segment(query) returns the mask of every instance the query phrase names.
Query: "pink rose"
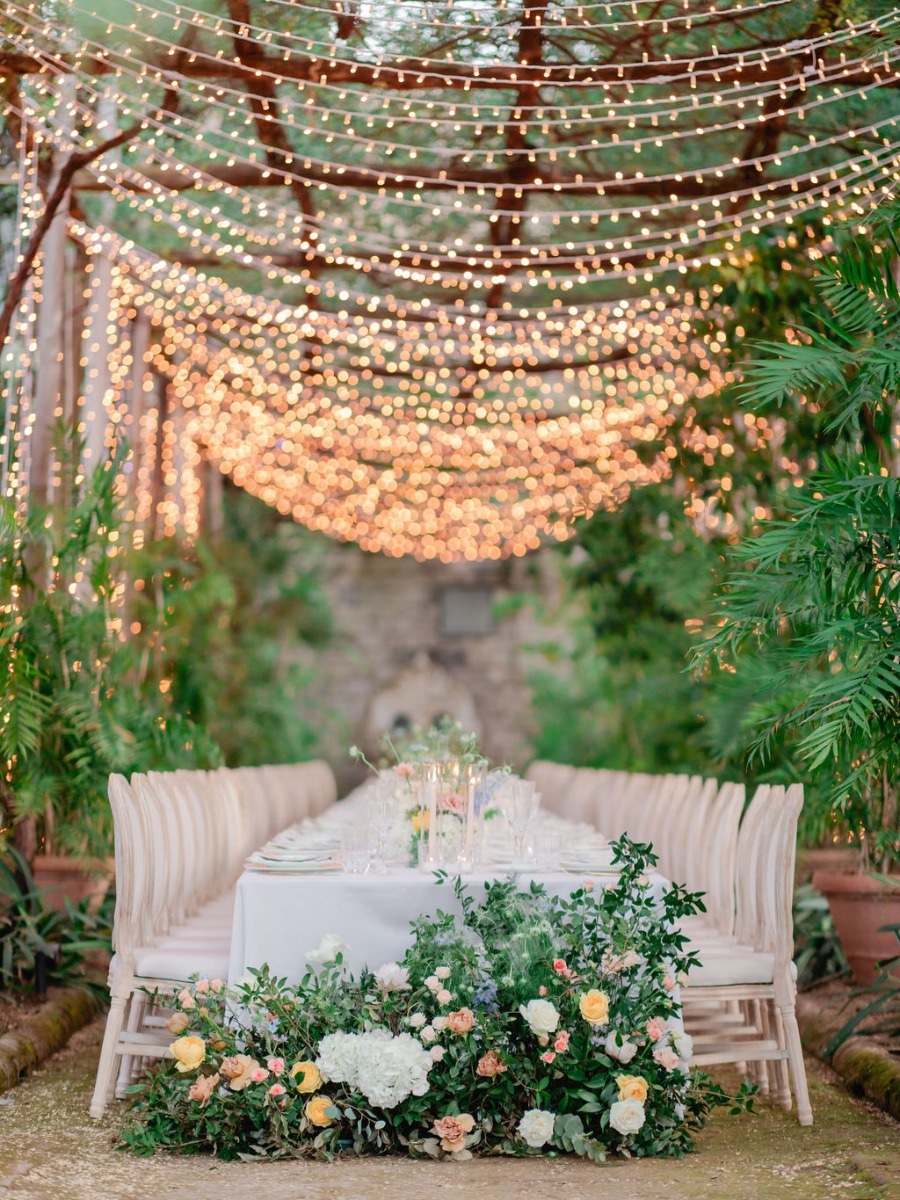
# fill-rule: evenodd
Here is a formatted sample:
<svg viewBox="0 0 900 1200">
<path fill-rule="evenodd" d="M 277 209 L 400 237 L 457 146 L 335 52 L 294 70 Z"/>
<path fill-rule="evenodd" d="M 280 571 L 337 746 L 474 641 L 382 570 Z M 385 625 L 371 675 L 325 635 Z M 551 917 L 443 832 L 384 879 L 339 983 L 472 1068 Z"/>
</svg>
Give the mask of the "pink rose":
<svg viewBox="0 0 900 1200">
<path fill-rule="evenodd" d="M 542 985 L 538 988 L 539 996 L 547 996 L 547 990 L 546 986 Z"/>
<path fill-rule="evenodd" d="M 461 1035 L 469 1032 L 474 1027 L 474 1013 L 468 1007 L 464 1007 L 459 1010 L 449 1013 L 447 1019 L 447 1027 L 453 1032 Z"/>
<path fill-rule="evenodd" d="M 249 1077 L 251 1083 L 260 1083 L 264 1081 L 268 1078 L 269 1072 L 264 1068 L 260 1066 L 252 1070 Z"/>
<path fill-rule="evenodd" d="M 467 802 L 466 797 L 459 793 L 449 793 L 438 798 L 438 806 L 444 811 L 453 813 L 460 816 L 465 814 L 467 806 Z"/>
<path fill-rule="evenodd" d="M 550 1040 L 548 1035 L 541 1035 L 538 1039 L 540 1045 L 544 1046 L 548 1046 Z"/>
<path fill-rule="evenodd" d="M 679 1060 L 678 1056 L 672 1048 L 666 1045 L 655 1047 L 653 1053 L 653 1057 L 665 1070 L 670 1071 L 674 1070 L 679 1064 Z"/>
<path fill-rule="evenodd" d="M 444 1046 L 436 1045 L 431 1047 L 429 1052 L 431 1057 L 434 1062 L 438 1062 L 442 1061 L 445 1055 L 445 1051 Z"/>
<path fill-rule="evenodd" d="M 433 1026 L 434 1030 L 441 1031 L 448 1027 L 449 1022 L 448 1017 L 440 1015 L 442 1016 L 437 1016 L 432 1020 L 431 1025 Z"/>
<path fill-rule="evenodd" d="M 490 1050 L 480 1059 L 476 1067 L 476 1074 L 482 1077 L 486 1077 L 491 1078 L 508 1070 L 508 1066 L 499 1057 L 494 1050 Z"/>
<path fill-rule="evenodd" d="M 594 880 L 589 878 L 583 881 L 582 887 L 585 892 L 592 892 L 594 889 Z"/>
<path fill-rule="evenodd" d="M 269 1071 L 276 1077 L 282 1075 L 285 1069 L 285 1060 L 281 1058 L 271 1058 L 267 1061 L 266 1065 Z"/>
<path fill-rule="evenodd" d="M 273 1097 L 283 1096 L 286 1092 L 286 1088 L 283 1084 L 275 1083 L 268 1088 L 268 1094 Z"/>
<path fill-rule="evenodd" d="M 224 984 L 222 980 L 217 978 L 210 981 L 210 988 L 214 994 L 219 994 L 222 990 Z"/>
<path fill-rule="evenodd" d="M 439 1004 L 448 1004 L 452 999 L 452 995 L 448 990 L 441 988 L 436 994 L 436 999 Z"/>
<path fill-rule="evenodd" d="M 566 1052 L 569 1046 L 570 1034 L 566 1031 L 561 1031 L 557 1036 L 554 1043 L 554 1049 L 559 1053 Z"/>
<path fill-rule="evenodd" d="M 658 1041 L 667 1030 L 668 1026 L 664 1018 L 652 1018 L 646 1022 L 645 1029 L 647 1035 L 651 1041 Z"/>
<path fill-rule="evenodd" d="M 552 1051 L 547 1051 L 540 1056 L 542 1062 L 550 1064 L 555 1060 L 556 1054 Z"/>
<path fill-rule="evenodd" d="M 415 770 L 415 765 L 407 762 L 402 762 L 395 765 L 393 769 L 395 774 L 401 777 L 408 777 L 414 774 Z"/>
<path fill-rule="evenodd" d="M 471 1132 L 475 1124 L 474 1118 L 468 1114 L 462 1114 L 458 1116 L 448 1116 L 435 1121 L 431 1130 L 441 1139 L 440 1143 L 441 1149 L 448 1153 L 455 1153 L 465 1149 L 466 1135 Z"/>
<path fill-rule="evenodd" d="M 206 979 L 199 979 L 194 986 L 197 994 L 204 994 L 209 991 L 210 987 L 209 981 Z"/>
<path fill-rule="evenodd" d="M 674 990 L 676 983 L 674 977 L 670 974 L 666 974 L 663 981 L 664 990 L 670 991 Z"/>
</svg>

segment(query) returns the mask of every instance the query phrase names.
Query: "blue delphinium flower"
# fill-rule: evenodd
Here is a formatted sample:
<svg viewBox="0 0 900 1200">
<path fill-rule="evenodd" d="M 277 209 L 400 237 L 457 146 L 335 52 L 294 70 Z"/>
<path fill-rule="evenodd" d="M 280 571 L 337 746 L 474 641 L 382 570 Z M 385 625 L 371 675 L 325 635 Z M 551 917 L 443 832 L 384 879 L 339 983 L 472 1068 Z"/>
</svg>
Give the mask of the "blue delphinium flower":
<svg viewBox="0 0 900 1200">
<path fill-rule="evenodd" d="M 489 1012 L 497 1012 L 499 1008 L 497 1001 L 497 985 L 492 979 L 485 977 L 479 983 L 474 991 L 472 1004 L 474 1009 L 479 1009 Z"/>
</svg>

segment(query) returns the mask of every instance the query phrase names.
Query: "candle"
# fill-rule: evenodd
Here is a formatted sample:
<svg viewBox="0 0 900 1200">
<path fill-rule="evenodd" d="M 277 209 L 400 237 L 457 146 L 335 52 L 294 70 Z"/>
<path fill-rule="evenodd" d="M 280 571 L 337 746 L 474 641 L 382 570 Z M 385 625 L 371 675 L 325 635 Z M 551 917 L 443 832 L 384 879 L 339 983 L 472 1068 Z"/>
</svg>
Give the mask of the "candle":
<svg viewBox="0 0 900 1200">
<path fill-rule="evenodd" d="M 473 864 L 473 843 L 475 816 L 475 784 L 470 775 L 466 782 L 465 836 L 463 861 L 470 868 Z"/>
<path fill-rule="evenodd" d="M 425 785 L 427 794 L 429 819 L 428 824 L 428 862 L 433 865 L 436 861 L 437 817 L 437 785 L 433 774 L 429 771 Z"/>
</svg>

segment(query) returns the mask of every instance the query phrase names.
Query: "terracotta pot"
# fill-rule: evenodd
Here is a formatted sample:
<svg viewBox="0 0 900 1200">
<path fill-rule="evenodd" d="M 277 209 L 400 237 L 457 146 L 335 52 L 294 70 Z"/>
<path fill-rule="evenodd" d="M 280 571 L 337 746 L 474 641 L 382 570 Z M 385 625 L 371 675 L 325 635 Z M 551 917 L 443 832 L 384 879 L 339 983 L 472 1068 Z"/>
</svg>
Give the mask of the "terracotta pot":
<svg viewBox="0 0 900 1200">
<path fill-rule="evenodd" d="M 48 907 L 60 910 L 64 908 L 66 896 L 74 905 L 88 898 L 98 904 L 107 890 L 112 879 L 113 865 L 111 860 L 79 859 L 63 855 L 39 855 L 35 858 L 32 870 L 36 886 L 44 892 L 44 902 Z"/>
<path fill-rule="evenodd" d="M 852 969 L 854 979 L 861 984 L 872 983 L 877 976 L 876 962 L 900 955 L 900 945 L 893 933 L 877 932 L 881 926 L 900 924 L 900 876 L 890 885 L 860 873 L 817 871 L 811 881 L 828 899 L 832 919 Z"/>
<path fill-rule="evenodd" d="M 811 880 L 816 872 L 835 872 L 844 873 L 859 871 L 860 852 L 858 847 L 845 845 L 836 845 L 806 849 L 798 848 L 795 879 L 798 886 Z"/>
</svg>

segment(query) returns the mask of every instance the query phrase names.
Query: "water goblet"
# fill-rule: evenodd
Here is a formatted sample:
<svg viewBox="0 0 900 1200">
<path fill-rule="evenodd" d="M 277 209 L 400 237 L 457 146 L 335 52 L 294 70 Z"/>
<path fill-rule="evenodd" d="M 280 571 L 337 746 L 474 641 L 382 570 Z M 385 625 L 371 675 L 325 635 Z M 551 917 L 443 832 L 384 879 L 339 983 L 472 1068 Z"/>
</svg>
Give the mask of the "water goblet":
<svg viewBox="0 0 900 1200">
<path fill-rule="evenodd" d="M 514 862 L 524 863 L 527 835 L 540 803 L 540 797 L 533 782 L 520 779 L 511 779 L 503 786 L 498 795 L 500 812 L 513 838 L 514 850 Z"/>
</svg>

